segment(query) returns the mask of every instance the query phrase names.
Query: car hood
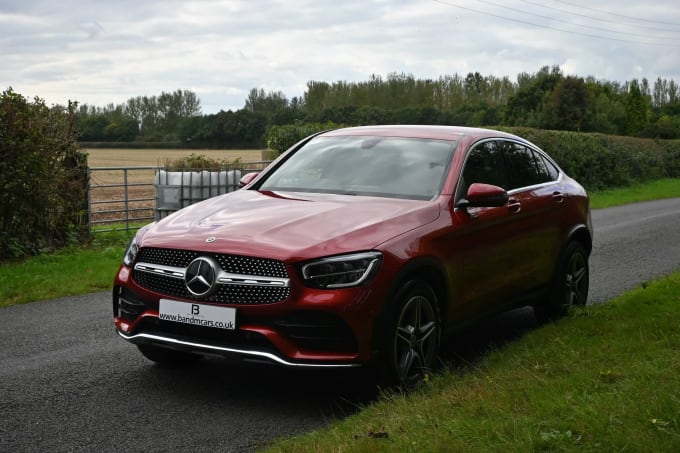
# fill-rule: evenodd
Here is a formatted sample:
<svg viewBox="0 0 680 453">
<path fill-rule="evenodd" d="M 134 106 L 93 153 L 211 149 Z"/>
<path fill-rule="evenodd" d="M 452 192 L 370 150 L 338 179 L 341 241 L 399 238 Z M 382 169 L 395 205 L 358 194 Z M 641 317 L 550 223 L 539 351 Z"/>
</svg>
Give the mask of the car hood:
<svg viewBox="0 0 680 453">
<path fill-rule="evenodd" d="M 263 192 L 252 190 L 240 190 L 201 202 L 181 210 L 146 228 L 141 243 L 142 247 L 167 247 L 266 257 L 292 261 L 352 251 L 369 250 L 394 237 L 433 221 L 439 216 L 439 204 L 435 202 L 372 197 L 326 194 Z"/>
</svg>

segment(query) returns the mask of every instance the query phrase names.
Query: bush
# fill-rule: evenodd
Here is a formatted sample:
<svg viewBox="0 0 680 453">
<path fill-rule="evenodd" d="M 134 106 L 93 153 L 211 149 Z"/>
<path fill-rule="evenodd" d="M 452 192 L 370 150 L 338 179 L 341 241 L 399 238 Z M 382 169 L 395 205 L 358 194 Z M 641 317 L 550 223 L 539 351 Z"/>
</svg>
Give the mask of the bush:
<svg viewBox="0 0 680 453">
<path fill-rule="evenodd" d="M 553 157 L 564 170 L 590 190 L 598 190 L 617 187 L 624 187 L 637 182 L 643 182 L 666 177 L 680 177 L 680 140 L 664 141 L 623 136 L 614 136 L 595 133 L 583 133 L 545 130 L 517 127 L 505 127 L 500 129 L 521 136 L 534 143 Z"/>
<path fill-rule="evenodd" d="M 65 107 L 47 107 L 42 99 L 36 98 L 31 102 L 9 89 L 0 94 L 0 191 L 3 195 L 0 204 L 0 260 L 25 255 L 38 253 L 43 250 L 60 246 L 76 239 L 84 239 L 89 234 L 87 220 L 87 156 L 78 149 L 74 124 L 75 103 Z"/>
<path fill-rule="evenodd" d="M 342 126 L 330 122 L 325 123 L 313 123 L 277 126 L 273 126 L 268 129 L 265 135 L 265 139 L 267 147 L 279 153 L 282 153 L 301 140 L 312 134 L 326 130 L 338 128 Z"/>
<path fill-rule="evenodd" d="M 163 168 L 167 171 L 187 171 L 196 170 L 219 171 L 238 166 L 241 163 L 239 158 L 233 161 L 214 159 L 204 155 L 198 155 L 192 152 L 190 155 L 173 160 L 167 158 L 163 163 Z"/>
<path fill-rule="evenodd" d="M 680 140 L 660 140 L 656 143 L 663 149 L 666 154 L 665 159 L 665 167 L 669 177 L 680 178 Z"/>
</svg>

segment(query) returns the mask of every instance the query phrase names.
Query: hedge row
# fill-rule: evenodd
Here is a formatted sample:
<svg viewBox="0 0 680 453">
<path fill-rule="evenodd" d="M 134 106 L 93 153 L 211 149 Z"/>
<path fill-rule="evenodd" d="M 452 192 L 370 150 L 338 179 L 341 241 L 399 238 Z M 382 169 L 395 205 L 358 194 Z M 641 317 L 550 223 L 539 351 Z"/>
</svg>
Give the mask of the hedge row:
<svg viewBox="0 0 680 453">
<path fill-rule="evenodd" d="M 73 104 L 68 109 L 47 107 L 43 100 L 37 98 L 32 102 L 9 89 L 0 95 L 0 199 L 0 261 L 8 258 L 39 253 L 88 236 L 87 221 L 87 165 L 86 156 L 78 150 L 74 125 Z"/>
<path fill-rule="evenodd" d="M 566 172 L 580 182 L 589 190 L 597 190 L 628 186 L 637 182 L 643 182 L 666 177 L 680 177 L 680 140 L 659 140 L 588 133 L 543 130 L 526 128 L 497 128 L 522 137 L 532 142 L 551 155 Z"/>
<path fill-rule="evenodd" d="M 498 127 L 494 129 L 505 131 L 522 137 L 534 143 L 552 156 L 565 171 L 580 182 L 589 190 L 599 190 L 608 188 L 623 187 L 636 183 L 667 177 L 680 177 L 680 140 L 659 140 L 588 133 L 544 130 L 518 127 Z M 267 142 L 269 147 L 279 152 L 284 151 L 305 137 L 316 132 L 337 127 L 331 123 L 321 124 L 291 125 L 271 127 L 267 133 Z"/>
</svg>

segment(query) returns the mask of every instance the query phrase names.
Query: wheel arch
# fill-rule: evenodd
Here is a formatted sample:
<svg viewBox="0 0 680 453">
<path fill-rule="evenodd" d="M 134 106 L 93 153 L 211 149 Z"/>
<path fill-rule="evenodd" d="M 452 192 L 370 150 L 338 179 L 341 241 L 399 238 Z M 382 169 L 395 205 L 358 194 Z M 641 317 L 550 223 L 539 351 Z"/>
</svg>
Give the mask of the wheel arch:
<svg viewBox="0 0 680 453">
<path fill-rule="evenodd" d="M 565 242 L 563 246 L 563 251 L 567 247 L 569 243 L 573 241 L 577 241 L 582 243 L 586 249 L 589 256 L 592 251 L 593 243 L 591 233 L 589 229 L 586 225 L 578 225 L 571 230 L 567 236 L 567 240 Z"/>
<path fill-rule="evenodd" d="M 373 350 L 379 348 L 379 339 L 383 331 L 386 317 L 389 312 L 397 294 L 404 285 L 411 281 L 420 280 L 428 284 L 434 292 L 437 298 L 441 327 L 443 329 L 448 310 L 448 304 L 451 294 L 451 289 L 444 269 L 436 259 L 423 257 L 414 260 L 404 265 L 392 281 L 387 292 L 381 313 L 377 316 L 373 331 Z"/>
</svg>

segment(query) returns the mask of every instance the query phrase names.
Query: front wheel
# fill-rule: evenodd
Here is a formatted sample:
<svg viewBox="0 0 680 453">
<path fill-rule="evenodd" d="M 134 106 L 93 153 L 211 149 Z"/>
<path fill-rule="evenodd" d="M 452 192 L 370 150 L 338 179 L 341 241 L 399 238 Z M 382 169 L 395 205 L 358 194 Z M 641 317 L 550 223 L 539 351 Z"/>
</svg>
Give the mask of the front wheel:
<svg viewBox="0 0 680 453">
<path fill-rule="evenodd" d="M 556 318 L 565 315 L 571 306 L 586 306 L 589 288 L 589 258 L 585 247 L 579 242 L 570 242 L 566 248 L 559 262 L 550 297 L 548 302 L 535 308 L 537 318 L 542 321 Z"/>
<path fill-rule="evenodd" d="M 388 313 L 386 328 L 384 334 L 381 369 L 385 382 L 390 385 L 396 384 L 400 386 L 411 387 L 418 383 L 427 371 L 433 369 L 437 362 L 439 353 L 441 330 L 441 320 L 436 295 L 428 284 L 418 280 L 414 280 L 407 283 L 399 290 Z"/>
</svg>

